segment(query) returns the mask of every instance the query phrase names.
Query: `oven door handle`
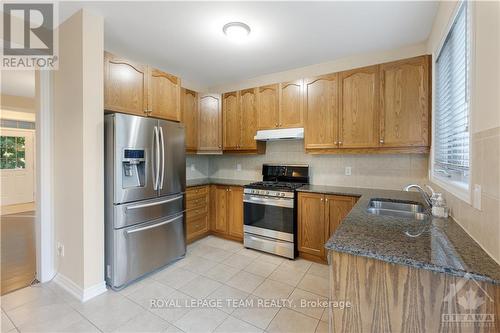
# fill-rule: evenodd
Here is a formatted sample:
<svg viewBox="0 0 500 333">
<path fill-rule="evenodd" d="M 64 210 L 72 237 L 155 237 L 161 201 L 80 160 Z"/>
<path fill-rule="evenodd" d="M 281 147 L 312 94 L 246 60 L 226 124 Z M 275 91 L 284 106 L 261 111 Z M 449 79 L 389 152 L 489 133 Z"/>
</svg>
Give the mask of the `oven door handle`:
<svg viewBox="0 0 500 333">
<path fill-rule="evenodd" d="M 279 198 L 263 197 L 259 196 L 249 195 L 246 194 L 243 201 L 246 203 L 268 205 L 281 207 L 288 208 L 293 208 L 294 206 L 294 200 L 291 198 Z"/>
</svg>

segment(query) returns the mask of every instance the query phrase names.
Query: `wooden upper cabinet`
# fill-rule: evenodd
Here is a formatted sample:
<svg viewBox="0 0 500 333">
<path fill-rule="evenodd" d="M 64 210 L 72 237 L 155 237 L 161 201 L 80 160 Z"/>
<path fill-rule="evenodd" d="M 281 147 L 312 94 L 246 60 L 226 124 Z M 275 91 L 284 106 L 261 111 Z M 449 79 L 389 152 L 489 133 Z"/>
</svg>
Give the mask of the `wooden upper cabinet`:
<svg viewBox="0 0 500 333">
<path fill-rule="evenodd" d="M 341 148 L 371 148 L 379 146 L 379 66 L 371 66 L 338 73 L 340 76 L 340 127 L 341 131 L 339 140 Z"/>
<path fill-rule="evenodd" d="M 226 150 L 235 150 L 239 149 L 240 144 L 241 140 L 241 117 L 240 113 L 239 92 L 232 92 L 228 93 L 224 93 L 223 96 L 223 148 Z"/>
<path fill-rule="evenodd" d="M 304 193 L 300 192 L 298 198 L 298 251 L 319 257 L 324 258 L 325 252 L 324 246 L 326 241 L 325 236 L 325 219 L 324 208 L 325 206 L 324 195 L 312 193 Z"/>
<path fill-rule="evenodd" d="M 229 235 L 235 237 L 243 239 L 243 188 L 239 187 L 231 186 L 228 193 L 228 231 Z"/>
<path fill-rule="evenodd" d="M 110 111 L 121 112 L 139 115 L 145 115 L 148 105 L 148 88 L 149 80 L 148 67 L 145 65 L 138 64 L 116 56 L 105 51 L 104 58 L 104 109 Z"/>
<path fill-rule="evenodd" d="M 218 151 L 222 150 L 222 119 L 221 100 L 221 96 L 217 94 L 204 94 L 199 96 L 199 136 L 198 151 Z"/>
<path fill-rule="evenodd" d="M 256 89 L 253 88 L 240 91 L 240 104 L 241 126 L 241 137 L 240 144 L 238 148 L 242 150 L 253 150 L 257 148 L 257 143 L 254 138 L 256 134 L 257 128 L 257 98 Z"/>
<path fill-rule="evenodd" d="M 181 91 L 181 98 L 182 120 L 185 125 L 185 137 L 186 149 L 189 151 L 196 151 L 198 146 L 198 116 L 199 118 L 198 109 L 198 93 L 194 91 L 182 88 Z"/>
<path fill-rule="evenodd" d="M 181 119 L 180 112 L 180 79 L 172 75 L 156 69 L 151 69 L 150 98 L 151 102 L 149 104 L 150 115 L 156 117 L 169 120 L 178 121 Z"/>
<path fill-rule="evenodd" d="M 338 99 L 338 74 L 331 74 L 304 80 L 304 98 L 305 120 L 304 129 L 305 127 L 305 149 L 311 149 L 336 148 L 338 143 L 338 110 L 339 106 Z"/>
<path fill-rule="evenodd" d="M 326 230 L 325 239 L 328 240 L 333 234 L 342 221 L 352 209 L 356 202 L 356 198 L 347 196 L 325 195 L 325 221 L 327 221 L 325 224 Z"/>
<path fill-rule="evenodd" d="M 280 84 L 280 113 L 279 128 L 294 128 L 303 126 L 303 105 L 302 101 L 303 87 L 303 80 L 295 80 L 297 81 L 286 82 Z"/>
<path fill-rule="evenodd" d="M 380 126 L 380 146 L 387 147 L 424 146 L 429 146 L 429 117 L 430 103 L 429 93 L 430 89 L 429 84 L 429 56 L 423 56 L 412 58 L 380 65 L 380 76 L 381 81 L 380 92 L 380 103 L 381 107 Z"/>
<path fill-rule="evenodd" d="M 280 105 L 279 100 L 279 84 L 274 84 L 270 85 L 264 86 L 258 88 L 257 104 L 258 116 L 258 129 L 273 129 L 279 127 L 279 109 Z"/>
</svg>

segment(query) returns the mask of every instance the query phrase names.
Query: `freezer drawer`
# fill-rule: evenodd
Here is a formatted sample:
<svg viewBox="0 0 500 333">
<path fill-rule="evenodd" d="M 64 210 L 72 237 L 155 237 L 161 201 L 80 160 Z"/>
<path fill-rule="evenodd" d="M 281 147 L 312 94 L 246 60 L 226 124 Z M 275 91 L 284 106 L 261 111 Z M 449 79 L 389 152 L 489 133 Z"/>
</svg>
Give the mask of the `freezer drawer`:
<svg viewBox="0 0 500 333">
<path fill-rule="evenodd" d="M 120 289 L 129 283 L 171 262 L 184 256 L 186 252 L 184 220 L 184 213 L 125 228 L 113 230 L 112 238 L 113 236 L 112 259 L 107 261 L 107 283 L 114 289 Z"/>
<path fill-rule="evenodd" d="M 184 194 L 180 193 L 175 195 L 162 197 L 155 199 L 126 204 L 118 205 L 114 205 L 114 213 L 113 224 L 114 228 L 119 228 L 145 222 L 150 221 L 182 212 L 184 209 Z"/>
</svg>

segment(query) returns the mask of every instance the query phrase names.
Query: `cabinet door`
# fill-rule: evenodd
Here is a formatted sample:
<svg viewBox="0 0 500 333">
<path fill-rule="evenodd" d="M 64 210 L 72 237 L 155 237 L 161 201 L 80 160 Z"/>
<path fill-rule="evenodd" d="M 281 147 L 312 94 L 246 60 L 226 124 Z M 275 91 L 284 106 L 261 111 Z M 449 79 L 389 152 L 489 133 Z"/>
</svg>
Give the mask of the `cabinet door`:
<svg viewBox="0 0 500 333">
<path fill-rule="evenodd" d="M 229 188 L 228 197 L 228 232 L 230 236 L 232 236 L 243 239 L 243 188 L 233 186 Z"/>
<path fill-rule="evenodd" d="M 340 105 L 340 148 L 364 148 L 379 147 L 379 73 L 378 66 L 367 67 L 343 72 L 339 74 L 341 78 L 340 85 L 341 92 L 340 97 L 341 100 Z"/>
<path fill-rule="evenodd" d="M 104 110 L 128 113 L 143 116 L 148 108 L 148 69 L 146 65 L 137 64 L 105 52 L 104 57 Z"/>
<path fill-rule="evenodd" d="M 326 241 L 325 236 L 325 217 L 324 210 L 325 208 L 324 195 L 307 193 L 299 193 L 298 200 L 298 250 L 302 252 L 320 257 L 324 257 L 325 251 L 324 246 Z"/>
<path fill-rule="evenodd" d="M 182 88 L 181 93 L 182 116 L 182 120 L 185 125 L 185 135 L 186 149 L 189 151 L 196 151 L 198 144 L 198 93 L 187 89 Z"/>
<path fill-rule="evenodd" d="M 274 85 L 269 85 L 258 88 L 258 129 L 273 129 L 278 127 L 279 123 L 279 84 L 272 84 Z"/>
<path fill-rule="evenodd" d="M 240 103 L 241 125 L 241 140 L 240 144 L 239 149 L 244 150 L 252 150 L 257 149 L 257 144 L 254 138 L 256 134 L 257 128 L 257 102 L 256 89 L 252 88 L 253 89 L 247 89 L 240 92 Z"/>
<path fill-rule="evenodd" d="M 428 56 L 419 57 L 380 65 L 381 85 L 380 90 L 381 106 L 380 129 L 380 143 L 382 147 L 429 146 L 429 60 Z"/>
<path fill-rule="evenodd" d="M 347 196 L 342 196 L 326 195 L 325 198 L 326 205 L 325 208 L 325 240 L 327 241 L 333 234 L 342 221 L 352 209 L 356 201 L 356 198 Z"/>
<path fill-rule="evenodd" d="M 280 84 L 280 114 L 279 127 L 286 128 L 290 128 L 303 127 L 303 105 L 302 101 L 303 85 L 303 80 L 296 80 L 298 81 L 286 82 Z"/>
<path fill-rule="evenodd" d="M 227 211 L 228 211 L 227 207 L 228 199 L 227 201 L 228 196 L 229 188 L 225 186 L 215 186 L 215 216 L 214 231 L 221 233 L 227 233 L 228 228 L 227 217 Z"/>
<path fill-rule="evenodd" d="M 222 150 L 222 123 L 221 100 L 221 96 L 217 94 L 205 94 L 199 96 L 199 143 L 198 150 L 203 151 L 218 151 Z"/>
<path fill-rule="evenodd" d="M 241 135 L 241 120 L 239 106 L 239 96 L 238 92 L 232 92 L 223 94 L 223 145 L 225 150 L 236 150 L 239 148 Z"/>
<path fill-rule="evenodd" d="M 305 122 L 305 149 L 332 148 L 337 148 L 338 124 L 338 74 L 330 74 L 305 80 L 304 83 L 304 104 L 306 121 Z"/>
<path fill-rule="evenodd" d="M 180 121 L 180 79 L 172 75 L 153 68 L 151 71 L 150 96 L 149 110 L 151 116 L 174 121 Z"/>
</svg>

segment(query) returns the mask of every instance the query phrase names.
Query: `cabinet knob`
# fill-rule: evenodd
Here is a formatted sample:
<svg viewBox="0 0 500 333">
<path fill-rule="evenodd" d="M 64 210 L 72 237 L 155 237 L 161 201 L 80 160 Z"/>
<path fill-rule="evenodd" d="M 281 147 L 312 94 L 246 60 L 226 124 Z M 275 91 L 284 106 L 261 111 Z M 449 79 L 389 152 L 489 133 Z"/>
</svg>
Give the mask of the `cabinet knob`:
<svg viewBox="0 0 500 333">
<path fill-rule="evenodd" d="M 328 198 L 326 198 L 325 201 L 328 202 Z"/>
<path fill-rule="evenodd" d="M 334 145 L 337 145 L 338 143 L 338 141 L 334 141 Z"/>
<path fill-rule="evenodd" d="M 384 139 L 380 139 L 380 143 L 383 144 L 384 143 Z"/>
<path fill-rule="evenodd" d="M 339 141 L 338 144 L 341 145 L 342 145 L 342 141 Z"/>
<path fill-rule="evenodd" d="M 280 128 L 282 125 L 282 123 L 280 123 L 279 126 Z"/>
<path fill-rule="evenodd" d="M 278 127 L 280 125 L 277 123 L 275 123 L 275 127 Z"/>
<path fill-rule="evenodd" d="M 322 201 L 323 201 L 323 198 L 319 199 Z"/>
</svg>

